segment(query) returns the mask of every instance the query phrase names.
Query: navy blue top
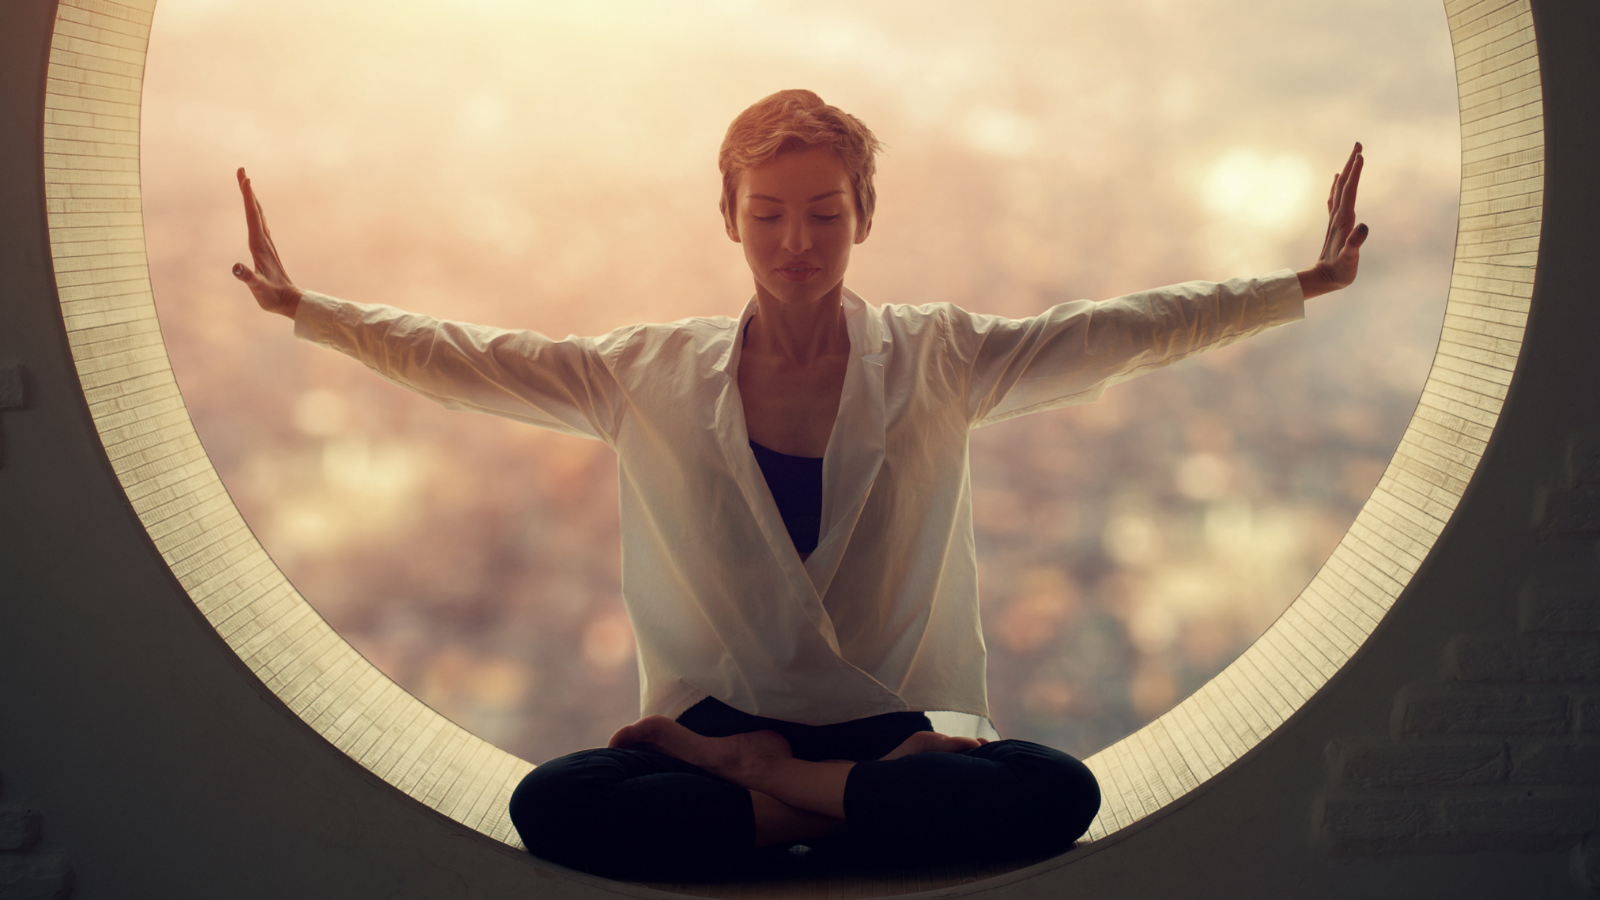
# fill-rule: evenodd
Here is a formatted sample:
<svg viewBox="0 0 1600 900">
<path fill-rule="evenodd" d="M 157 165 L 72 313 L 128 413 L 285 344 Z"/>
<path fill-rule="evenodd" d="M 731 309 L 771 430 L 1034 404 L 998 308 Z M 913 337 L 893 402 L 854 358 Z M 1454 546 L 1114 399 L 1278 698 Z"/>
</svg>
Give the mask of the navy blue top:
<svg viewBox="0 0 1600 900">
<path fill-rule="evenodd" d="M 777 453 L 750 439 L 749 443 L 797 552 L 803 555 L 812 552 L 817 546 L 820 530 L 822 495 L 822 474 L 823 458 L 800 457 Z"/>
<path fill-rule="evenodd" d="M 811 726 L 747 714 L 711 697 L 706 697 L 676 718 L 678 722 L 696 733 L 711 737 L 721 737 L 761 730 L 776 730 L 788 740 L 794 758 L 814 761 L 833 760 L 876 761 L 896 748 L 915 732 L 935 730 L 924 712 L 906 711 L 894 712 L 822 726 Z"/>
</svg>

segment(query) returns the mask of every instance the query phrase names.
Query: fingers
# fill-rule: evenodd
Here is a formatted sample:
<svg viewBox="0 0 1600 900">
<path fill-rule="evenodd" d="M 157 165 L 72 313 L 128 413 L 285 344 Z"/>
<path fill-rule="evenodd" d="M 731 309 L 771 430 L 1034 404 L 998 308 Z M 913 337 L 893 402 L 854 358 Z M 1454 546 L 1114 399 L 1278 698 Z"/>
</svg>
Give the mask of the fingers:
<svg viewBox="0 0 1600 900">
<path fill-rule="evenodd" d="M 242 263 L 236 263 L 231 270 L 233 276 L 247 287 L 259 306 L 264 310 L 275 311 L 274 293 L 270 285 L 265 282 L 258 273 Z"/>
<path fill-rule="evenodd" d="M 1363 149 L 1360 142 L 1356 142 L 1342 170 L 1334 176 L 1328 201 L 1329 222 L 1320 259 L 1326 259 L 1341 252 L 1342 246 L 1348 243 L 1349 229 L 1354 218 L 1354 208 L 1360 176 L 1364 163 Z"/>
<path fill-rule="evenodd" d="M 1339 176 L 1341 184 L 1348 180 L 1350 174 L 1357 161 L 1362 149 L 1360 143 L 1356 142 L 1353 149 L 1342 170 Z"/>
<path fill-rule="evenodd" d="M 1359 265 L 1359 250 L 1369 234 L 1367 224 L 1357 224 L 1354 211 L 1364 160 L 1362 143 L 1356 141 L 1342 169 L 1333 179 L 1328 200 L 1329 218 L 1322 251 L 1314 268 L 1321 280 L 1326 281 L 1327 287 L 1320 289 L 1315 293 L 1324 293 L 1328 290 L 1336 290 L 1353 282 Z M 1302 286 L 1307 285 L 1302 272 Z"/>
<path fill-rule="evenodd" d="M 1362 170 L 1364 166 L 1364 157 L 1359 150 L 1361 145 L 1357 144 L 1357 151 L 1353 159 L 1353 164 L 1345 181 L 1341 203 L 1341 212 L 1353 215 Z"/>
<path fill-rule="evenodd" d="M 273 247 L 260 203 L 254 192 L 252 183 L 242 167 L 236 171 L 245 210 L 247 229 L 247 244 L 250 250 L 255 267 L 259 270 L 271 271 L 276 261 L 276 252 Z"/>
<path fill-rule="evenodd" d="M 270 228 L 266 220 L 265 215 L 258 196 L 254 194 L 252 187 L 251 190 L 251 197 L 254 204 L 256 217 L 263 235 L 270 243 Z"/>
<path fill-rule="evenodd" d="M 1336 173 L 1333 178 L 1327 203 L 1329 219 L 1325 232 L 1324 243 L 1317 258 L 1322 259 L 1327 257 L 1332 246 L 1336 230 L 1336 218 L 1335 214 L 1339 200 L 1342 173 Z"/>
<path fill-rule="evenodd" d="M 247 225 L 247 240 L 256 272 L 253 277 L 264 284 L 268 280 L 286 279 L 264 212 L 262 205 L 244 168 L 240 167 L 236 173 L 244 205 Z"/>
<path fill-rule="evenodd" d="M 274 289 L 260 274 L 242 263 L 236 263 L 231 270 L 234 277 L 247 286 L 259 304 L 265 309 L 271 307 L 274 294 Z"/>
<path fill-rule="evenodd" d="M 267 224 L 263 208 L 258 197 L 254 192 L 252 183 L 241 166 L 236 172 L 245 208 L 249 240 L 252 242 L 252 250 L 257 242 L 261 242 L 264 246 L 270 246 L 270 229 Z"/>
<path fill-rule="evenodd" d="M 1335 209 L 1331 211 L 1336 216 L 1353 212 L 1353 206 L 1360 172 L 1364 163 L 1361 144 L 1357 142 L 1336 181 L 1338 197 L 1335 204 Z"/>
<path fill-rule="evenodd" d="M 242 167 L 237 170 L 236 175 L 241 192 L 245 212 L 247 227 L 247 238 L 253 252 L 259 240 L 261 229 L 259 214 L 259 207 L 255 200 L 252 187 Z"/>
</svg>

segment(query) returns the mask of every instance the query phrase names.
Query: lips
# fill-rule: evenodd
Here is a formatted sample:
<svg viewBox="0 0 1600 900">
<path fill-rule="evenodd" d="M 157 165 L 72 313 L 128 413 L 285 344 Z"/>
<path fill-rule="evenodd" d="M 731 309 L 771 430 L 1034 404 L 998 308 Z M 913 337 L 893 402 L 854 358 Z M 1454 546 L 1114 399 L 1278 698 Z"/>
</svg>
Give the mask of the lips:
<svg viewBox="0 0 1600 900">
<path fill-rule="evenodd" d="M 821 269 L 815 267 L 795 266 L 786 266 L 778 270 L 781 275 L 787 280 L 793 282 L 802 282 L 807 280 Z"/>
</svg>

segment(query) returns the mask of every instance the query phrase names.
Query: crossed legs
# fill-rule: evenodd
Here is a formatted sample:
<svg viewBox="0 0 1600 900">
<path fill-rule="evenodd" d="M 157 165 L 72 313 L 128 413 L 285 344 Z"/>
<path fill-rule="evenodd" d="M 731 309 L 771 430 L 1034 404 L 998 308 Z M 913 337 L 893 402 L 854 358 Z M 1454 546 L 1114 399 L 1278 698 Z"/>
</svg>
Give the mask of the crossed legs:
<svg viewBox="0 0 1600 900">
<path fill-rule="evenodd" d="M 668 719 L 652 717 L 618 731 L 608 748 L 575 753 L 546 763 L 527 776 L 511 800 L 511 816 L 530 851 L 552 861 L 611 877 L 663 880 L 731 876 L 755 857 L 757 847 L 806 842 L 841 833 L 848 850 L 867 862 L 920 864 L 961 859 L 984 860 L 1060 852 L 1085 830 L 1099 805 L 1098 788 L 1087 768 L 1064 753 L 1024 741 L 985 742 L 919 731 L 880 759 L 861 762 L 795 760 L 781 734 L 760 731 L 708 739 Z"/>
<path fill-rule="evenodd" d="M 755 847 L 761 847 L 825 836 L 837 832 L 845 824 L 845 788 L 856 762 L 835 760 L 813 762 L 793 757 L 787 740 L 776 731 L 758 731 L 724 737 L 701 736 L 666 716 L 650 716 L 613 734 L 609 748 L 648 748 L 690 764 L 750 792 L 755 819 Z M 948 736 L 932 732 L 916 732 L 881 759 L 886 761 L 924 752 L 954 752 L 983 746 L 987 740 Z"/>
</svg>

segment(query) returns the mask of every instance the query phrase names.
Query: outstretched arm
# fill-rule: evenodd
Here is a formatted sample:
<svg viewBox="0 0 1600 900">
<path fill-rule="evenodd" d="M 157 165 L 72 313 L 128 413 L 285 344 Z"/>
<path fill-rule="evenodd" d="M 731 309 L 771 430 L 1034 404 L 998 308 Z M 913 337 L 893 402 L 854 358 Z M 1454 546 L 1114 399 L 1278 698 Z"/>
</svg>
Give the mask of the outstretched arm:
<svg viewBox="0 0 1600 900">
<path fill-rule="evenodd" d="M 1354 209 L 1363 161 L 1361 144 L 1356 144 L 1342 171 L 1335 176 L 1328 200 L 1329 221 L 1322 250 L 1316 263 L 1301 272 L 1285 269 L 1258 278 L 1217 283 L 1190 282 L 1098 302 L 1074 301 L 1057 305 L 1035 317 L 1015 320 L 948 309 L 949 332 L 958 382 L 964 382 L 969 420 L 978 426 L 1019 414 L 1093 400 L 1109 385 L 1211 348 L 1218 347 L 1303 315 L 1303 300 L 1345 287 L 1354 281 L 1368 228 L 1356 221 Z"/>
<path fill-rule="evenodd" d="M 263 310 L 294 319 L 302 294 L 287 275 L 275 247 L 261 205 L 242 166 L 236 173 L 244 204 L 249 244 L 254 269 L 237 262 L 232 269 L 233 275 L 247 285 Z"/>
<path fill-rule="evenodd" d="M 1297 273 L 1304 296 L 1308 299 L 1346 287 L 1354 281 L 1357 275 L 1360 248 L 1368 236 L 1368 227 L 1365 223 L 1357 224 L 1354 209 L 1363 162 L 1362 147 L 1358 141 L 1341 172 L 1335 175 L 1328 200 L 1329 221 L 1321 254 L 1314 265 Z"/>
<path fill-rule="evenodd" d="M 611 441 L 615 434 L 625 400 L 597 339 L 572 337 L 557 341 L 533 331 L 514 331 L 436 319 L 380 305 L 352 303 L 298 288 L 286 274 L 250 181 L 241 167 L 236 173 L 244 203 L 253 268 L 235 263 L 232 274 L 249 288 L 262 309 L 294 319 L 296 336 L 347 354 L 392 381 L 450 408 L 485 412 L 575 435 Z"/>
</svg>

